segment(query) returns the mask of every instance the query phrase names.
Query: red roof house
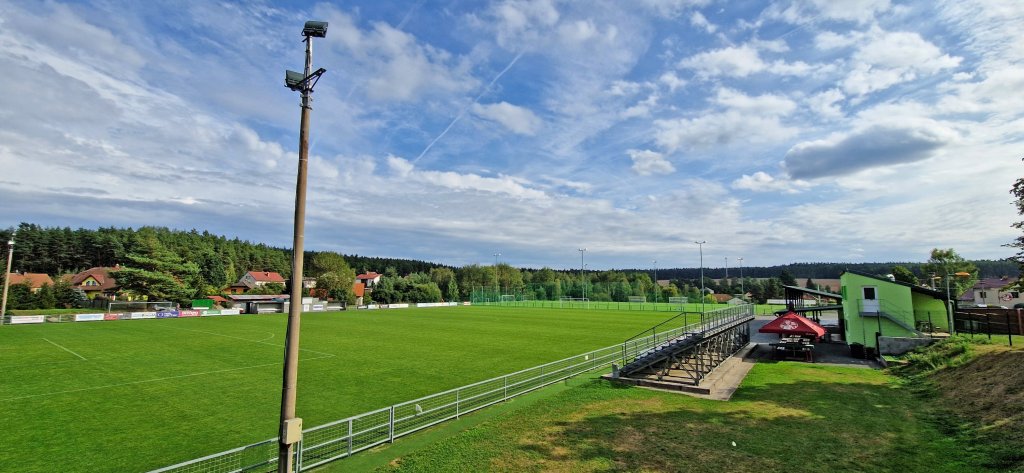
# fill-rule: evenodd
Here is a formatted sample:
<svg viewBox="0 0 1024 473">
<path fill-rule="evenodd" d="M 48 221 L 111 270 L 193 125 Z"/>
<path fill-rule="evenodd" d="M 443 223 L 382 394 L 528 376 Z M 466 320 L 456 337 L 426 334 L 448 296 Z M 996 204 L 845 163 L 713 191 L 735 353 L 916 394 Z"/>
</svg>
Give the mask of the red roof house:
<svg viewBox="0 0 1024 473">
<path fill-rule="evenodd" d="M 71 276 L 67 279 L 71 284 L 74 289 L 81 289 L 90 300 L 101 294 L 107 297 L 112 297 L 117 295 L 119 287 L 115 279 L 110 275 L 110 271 L 116 271 L 121 269 L 118 264 L 111 268 L 105 267 L 94 267 Z"/>
<path fill-rule="evenodd" d="M 49 275 L 41 273 L 11 273 L 9 285 L 12 285 L 28 283 L 33 293 L 38 292 L 44 285 L 48 285 L 52 286 L 55 283 Z"/>
<path fill-rule="evenodd" d="M 382 275 L 378 273 L 374 272 L 367 272 L 367 273 L 356 275 L 356 281 L 365 284 L 366 288 L 371 288 L 379 282 Z"/>
<path fill-rule="evenodd" d="M 278 272 L 254 271 L 248 271 L 239 281 L 240 284 L 244 284 L 250 287 L 257 287 L 272 283 L 284 285 L 286 281 Z"/>
</svg>

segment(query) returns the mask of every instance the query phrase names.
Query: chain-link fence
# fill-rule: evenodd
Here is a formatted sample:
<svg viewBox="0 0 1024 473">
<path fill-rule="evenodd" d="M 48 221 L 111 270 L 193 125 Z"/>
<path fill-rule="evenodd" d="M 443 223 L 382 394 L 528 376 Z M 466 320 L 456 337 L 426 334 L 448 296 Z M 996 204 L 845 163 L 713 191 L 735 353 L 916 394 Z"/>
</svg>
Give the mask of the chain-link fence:
<svg viewBox="0 0 1024 473">
<path fill-rule="evenodd" d="M 731 323 L 754 314 L 753 305 L 730 307 L 703 314 L 698 322 L 645 336 L 635 337 L 629 341 L 520 371 L 427 396 L 304 430 L 302 439 L 296 446 L 296 471 L 313 468 L 429 427 L 583 373 L 618 363 L 623 364 L 666 341 L 690 333 L 702 333 L 717 326 Z M 151 473 L 208 473 L 275 472 L 277 462 L 277 438 L 155 470 Z"/>
</svg>

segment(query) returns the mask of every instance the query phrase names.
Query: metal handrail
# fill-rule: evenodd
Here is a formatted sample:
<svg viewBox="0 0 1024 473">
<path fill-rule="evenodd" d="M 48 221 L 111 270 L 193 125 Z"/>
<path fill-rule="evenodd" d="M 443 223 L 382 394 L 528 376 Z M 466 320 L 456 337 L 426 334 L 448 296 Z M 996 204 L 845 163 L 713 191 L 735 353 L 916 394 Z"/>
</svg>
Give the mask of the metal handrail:
<svg viewBox="0 0 1024 473">
<path fill-rule="evenodd" d="M 702 314 L 702 312 L 690 311 L 684 311 L 648 329 L 642 331 L 635 335 L 624 340 L 624 343 L 646 335 L 649 332 L 654 333 L 657 328 L 672 321 L 681 316 L 692 314 Z"/>
</svg>

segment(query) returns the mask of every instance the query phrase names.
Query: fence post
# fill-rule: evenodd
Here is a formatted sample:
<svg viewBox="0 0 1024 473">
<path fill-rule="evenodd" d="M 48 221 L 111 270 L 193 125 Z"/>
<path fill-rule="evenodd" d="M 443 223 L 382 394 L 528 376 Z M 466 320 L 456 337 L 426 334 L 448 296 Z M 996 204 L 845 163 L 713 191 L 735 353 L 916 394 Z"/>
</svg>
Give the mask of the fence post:
<svg viewBox="0 0 1024 473">
<path fill-rule="evenodd" d="M 389 411 L 389 443 L 393 443 L 395 431 L 395 409 L 394 405 L 391 405 Z M 351 420 L 350 422 L 350 429 L 351 427 Z"/>
<path fill-rule="evenodd" d="M 991 331 L 991 313 L 986 313 L 986 329 L 989 342 L 990 341 L 991 341 L 992 332 Z"/>
<path fill-rule="evenodd" d="M 456 389 L 456 418 L 458 419 L 460 415 L 460 389 Z"/>
<path fill-rule="evenodd" d="M 351 417 L 348 421 L 348 431 L 347 452 L 347 456 L 352 456 L 353 438 L 353 420 Z"/>
<path fill-rule="evenodd" d="M 507 375 L 503 377 L 504 390 L 503 388 L 504 398 L 503 400 L 506 401 L 508 400 L 508 377 Z"/>
<path fill-rule="evenodd" d="M 1009 346 L 1012 347 L 1013 346 L 1012 337 L 1012 331 L 1010 326 L 1010 322 L 1009 311 L 1005 312 L 1004 313 L 1006 320 L 1006 330 L 1008 337 L 1009 342 Z"/>
</svg>

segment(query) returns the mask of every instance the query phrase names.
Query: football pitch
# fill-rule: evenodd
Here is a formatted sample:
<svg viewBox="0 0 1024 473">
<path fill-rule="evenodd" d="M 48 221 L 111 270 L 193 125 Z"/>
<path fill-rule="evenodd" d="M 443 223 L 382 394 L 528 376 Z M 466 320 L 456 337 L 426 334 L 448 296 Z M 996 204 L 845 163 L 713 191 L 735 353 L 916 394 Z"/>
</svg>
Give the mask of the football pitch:
<svg viewBox="0 0 1024 473">
<path fill-rule="evenodd" d="M 146 471 L 274 437 L 279 422 L 285 314 L 7 326 L 0 328 L 0 415 L 7 427 L 0 451 L 5 466 L 21 471 Z M 617 343 L 674 315 L 666 312 L 488 307 L 439 308 L 303 314 L 297 410 L 306 428 Z M 679 318 L 671 326 L 684 325 Z"/>
</svg>

